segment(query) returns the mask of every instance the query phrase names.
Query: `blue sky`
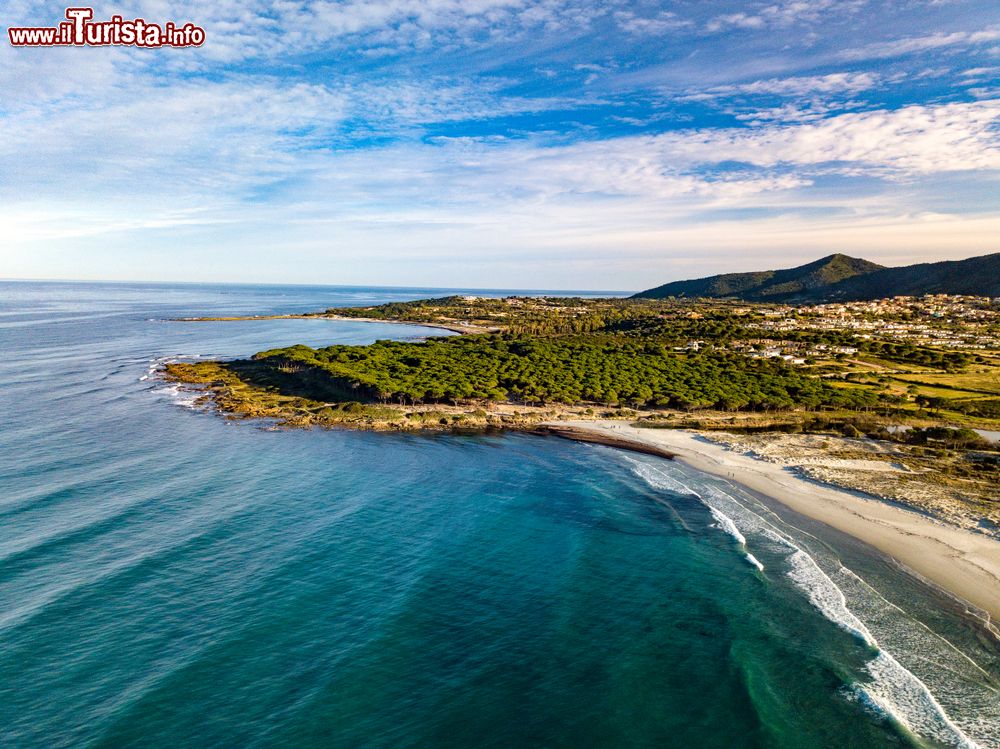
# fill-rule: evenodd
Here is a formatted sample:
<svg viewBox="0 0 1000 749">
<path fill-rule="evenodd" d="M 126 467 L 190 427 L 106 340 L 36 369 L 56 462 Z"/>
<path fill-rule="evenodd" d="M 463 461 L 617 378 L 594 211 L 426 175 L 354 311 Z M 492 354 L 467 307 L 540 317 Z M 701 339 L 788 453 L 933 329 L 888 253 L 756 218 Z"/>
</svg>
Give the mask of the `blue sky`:
<svg viewBox="0 0 1000 749">
<path fill-rule="evenodd" d="M 1000 4 L 989 2 L 822 0 L 746 2 L 595 2 L 591 0 L 283 0 L 279 2 L 134 0 L 95 4 L 95 16 L 198 23 L 206 29 L 207 43 L 198 49 L 0 47 L 0 277 L 420 285 L 476 287 L 640 289 L 678 278 L 798 264 L 838 250 L 893 265 L 1000 252 Z M 7 0 L 0 13 L 4 25 L 51 25 L 62 19 L 64 4 Z"/>
</svg>

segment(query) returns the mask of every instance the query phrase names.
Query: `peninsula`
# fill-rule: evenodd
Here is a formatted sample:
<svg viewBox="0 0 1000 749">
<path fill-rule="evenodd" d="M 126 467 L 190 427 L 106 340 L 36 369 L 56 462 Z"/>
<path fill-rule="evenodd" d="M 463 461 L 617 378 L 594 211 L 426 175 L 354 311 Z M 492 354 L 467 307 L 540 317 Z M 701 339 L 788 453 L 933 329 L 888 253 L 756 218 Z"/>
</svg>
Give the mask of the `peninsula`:
<svg viewBox="0 0 1000 749">
<path fill-rule="evenodd" d="M 260 418 L 277 427 L 347 428 L 383 431 L 451 431 L 518 430 L 604 444 L 687 461 L 703 470 L 719 473 L 868 542 L 993 617 L 1000 616 L 1000 444 L 1000 298 L 937 294 L 865 301 L 801 304 L 730 299 L 566 298 L 452 296 L 358 308 L 335 308 L 291 317 L 409 323 L 460 333 L 406 342 L 381 340 L 367 346 L 284 347 L 233 361 L 174 362 L 165 367 L 164 377 L 202 391 L 202 401 L 233 418 Z"/>
<path fill-rule="evenodd" d="M 647 429 L 679 428 L 729 435 L 749 452 L 762 449 L 754 440 L 787 447 L 788 457 L 806 449 L 834 459 L 834 467 L 812 461 L 805 469 L 817 479 L 884 497 L 981 532 L 1000 530 L 1000 505 L 995 489 L 1000 478 L 1000 452 L 993 438 L 1000 429 L 1000 304 L 993 298 L 937 295 L 862 302 L 797 306 L 724 300 L 607 299 L 455 296 L 359 308 L 336 308 L 297 317 L 407 322 L 464 332 L 415 342 L 379 341 L 368 346 L 290 347 L 264 351 L 244 360 L 179 362 L 166 366 L 165 377 L 204 390 L 204 400 L 234 418 L 262 418 L 286 427 L 337 427 L 386 431 L 510 429 L 544 431 L 559 421 L 613 419 Z M 862 461 L 863 471 L 843 467 L 835 461 Z M 817 440 L 810 449 L 800 443 L 812 434 Z"/>
</svg>

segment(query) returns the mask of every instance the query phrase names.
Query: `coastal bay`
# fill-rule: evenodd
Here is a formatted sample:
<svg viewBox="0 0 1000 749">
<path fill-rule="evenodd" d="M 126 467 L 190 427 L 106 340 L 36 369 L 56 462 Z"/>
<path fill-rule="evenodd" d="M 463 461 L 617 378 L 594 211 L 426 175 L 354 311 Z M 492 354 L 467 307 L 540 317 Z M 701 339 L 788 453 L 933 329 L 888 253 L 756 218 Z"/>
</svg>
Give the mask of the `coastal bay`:
<svg viewBox="0 0 1000 749">
<path fill-rule="evenodd" d="M 261 418 L 221 419 L 198 389 L 159 376 L 170 362 L 229 362 L 274 345 L 364 345 L 393 336 L 417 344 L 433 330 L 360 321 L 285 319 L 180 324 L 165 321 L 196 312 L 216 317 L 314 309 L 338 295 L 331 289 L 144 287 L 122 285 L 14 284 L 1 326 L 12 345 L 0 371 L 12 421 L 0 435 L 5 536 L 0 541 L 0 723 L 4 741 L 18 747 L 218 744 L 283 742 L 308 747 L 341 744 L 470 746 L 487 731 L 499 745 L 602 746 L 630 743 L 713 747 L 998 746 L 995 694 L 1000 655 L 988 630 L 862 544 L 855 547 L 772 513 L 736 484 L 661 456 L 530 435 L 542 421 L 586 421 L 618 408 L 503 405 L 514 427 L 456 430 L 435 414 L 409 430 L 329 429 L 302 413 L 297 396 L 269 391 L 289 412 Z M 461 405 L 396 403 L 398 413 L 469 408 Z M 614 422 L 626 427 L 640 415 L 623 407 Z M 296 412 L 309 429 L 283 428 Z"/>
<path fill-rule="evenodd" d="M 293 402 L 260 407 L 258 398 L 239 400 L 242 384 L 214 386 L 210 393 L 222 410 L 238 416 L 276 419 L 291 427 L 327 426 L 396 431 L 507 429 L 545 433 L 678 459 L 711 474 L 729 478 L 784 503 L 803 514 L 849 534 L 889 554 L 920 575 L 982 610 L 984 620 L 1000 619 L 1000 540 L 995 535 L 971 530 L 979 519 L 973 514 L 961 514 L 950 519 L 936 518 L 917 508 L 864 493 L 859 473 L 840 487 L 794 474 L 788 464 L 772 463 L 727 449 L 718 442 L 726 432 L 704 432 L 636 426 L 631 413 L 613 420 L 584 415 L 585 407 L 491 407 L 488 411 L 438 405 L 405 408 L 376 406 L 331 410 L 329 404 Z M 884 459 L 873 462 L 876 469 L 888 469 L 891 464 Z M 827 435 L 834 444 L 844 439 Z"/>
</svg>

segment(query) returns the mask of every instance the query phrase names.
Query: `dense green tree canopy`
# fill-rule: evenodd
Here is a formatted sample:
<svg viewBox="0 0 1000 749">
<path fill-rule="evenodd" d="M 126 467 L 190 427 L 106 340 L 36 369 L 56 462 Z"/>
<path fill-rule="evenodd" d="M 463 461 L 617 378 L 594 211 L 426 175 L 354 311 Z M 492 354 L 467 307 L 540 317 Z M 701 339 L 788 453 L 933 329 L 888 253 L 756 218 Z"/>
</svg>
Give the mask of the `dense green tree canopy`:
<svg viewBox="0 0 1000 749">
<path fill-rule="evenodd" d="M 534 404 L 591 402 L 637 406 L 652 405 L 688 409 L 715 408 L 752 410 L 829 407 L 858 409 L 875 405 L 876 397 L 870 390 L 852 387 L 837 387 L 775 361 L 754 361 L 723 351 L 679 353 L 658 339 L 592 335 L 537 337 L 490 335 L 433 339 L 420 343 L 381 341 L 369 346 L 333 346 L 320 349 L 298 346 L 258 353 L 257 360 L 315 381 L 319 376 L 344 398 L 386 401 L 431 402 L 505 401 Z"/>
</svg>

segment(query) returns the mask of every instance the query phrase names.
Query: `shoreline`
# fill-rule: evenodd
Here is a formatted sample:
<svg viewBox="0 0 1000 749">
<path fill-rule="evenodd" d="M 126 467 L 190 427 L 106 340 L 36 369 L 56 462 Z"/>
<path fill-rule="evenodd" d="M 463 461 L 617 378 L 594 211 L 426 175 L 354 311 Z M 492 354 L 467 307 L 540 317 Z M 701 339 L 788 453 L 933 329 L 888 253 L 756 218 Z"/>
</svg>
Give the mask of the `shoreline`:
<svg viewBox="0 0 1000 749">
<path fill-rule="evenodd" d="M 415 322 L 403 320 L 359 317 L 330 314 L 277 314 L 275 315 L 236 316 L 169 318 L 168 322 L 194 323 L 199 322 L 225 322 L 258 321 L 291 319 L 348 321 L 407 325 L 413 327 L 422 327 L 446 330 L 462 335 L 472 335 L 497 331 L 477 326 L 431 322 Z"/>
<path fill-rule="evenodd" d="M 675 453 L 659 446 L 646 444 L 619 437 L 613 434 L 606 434 L 593 430 L 560 424 L 547 424 L 529 433 L 545 436 L 550 435 L 574 441 L 596 444 L 652 455 L 670 460 L 676 457 Z"/>
<path fill-rule="evenodd" d="M 1000 540 L 956 527 L 874 497 L 869 497 L 795 475 L 780 464 L 766 462 L 728 449 L 706 439 L 696 432 L 664 429 L 640 429 L 619 421 L 595 420 L 544 424 L 550 431 L 553 426 L 564 432 L 560 436 L 575 439 L 571 434 L 583 435 L 582 441 L 595 442 L 655 454 L 656 449 L 697 470 L 732 481 L 778 502 L 803 516 L 823 523 L 867 544 L 888 555 L 926 581 L 976 608 L 989 617 L 988 625 L 1000 620 Z"/>
<path fill-rule="evenodd" d="M 390 320 L 375 318 L 356 317 L 336 315 L 321 315 L 322 319 L 363 322 L 384 323 L 406 325 L 417 327 L 427 327 L 446 330 L 462 335 L 472 335 L 497 331 L 477 326 L 432 322 L 417 322 L 402 320 Z"/>
</svg>

